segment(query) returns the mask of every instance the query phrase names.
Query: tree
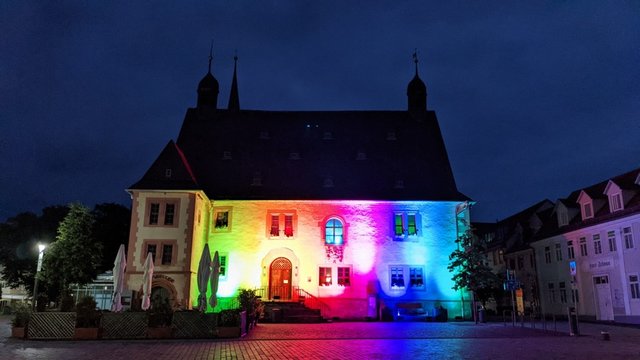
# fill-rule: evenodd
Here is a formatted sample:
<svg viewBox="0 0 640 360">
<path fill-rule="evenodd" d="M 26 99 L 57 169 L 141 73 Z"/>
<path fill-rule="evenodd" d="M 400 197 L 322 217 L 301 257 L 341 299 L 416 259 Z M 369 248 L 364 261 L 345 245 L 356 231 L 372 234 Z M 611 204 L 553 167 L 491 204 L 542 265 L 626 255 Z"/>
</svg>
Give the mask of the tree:
<svg viewBox="0 0 640 360">
<path fill-rule="evenodd" d="M 44 259 L 42 278 L 47 283 L 51 285 L 58 285 L 62 291 L 67 290 L 70 284 L 74 283 L 84 285 L 90 282 L 95 278 L 102 256 L 102 245 L 94 240 L 92 234 L 94 219 L 88 208 L 80 204 L 70 204 L 69 212 L 60 224 L 55 242 L 49 246 Z"/>
<path fill-rule="evenodd" d="M 58 225 L 66 215 L 68 211 L 67 206 L 51 206 L 43 209 L 41 217 L 29 212 L 21 213 L 9 219 L 4 223 L 0 223 L 0 264 L 2 268 L 2 277 L 8 286 L 14 288 L 24 286 L 30 293 L 33 289 L 38 255 L 37 242 L 51 243 L 55 238 Z"/>
<path fill-rule="evenodd" d="M 450 261 L 447 269 L 453 273 L 454 290 L 466 289 L 474 293 L 474 299 L 480 300 L 484 305 L 491 296 L 501 285 L 501 280 L 499 276 L 493 272 L 486 262 L 486 244 L 484 240 L 474 235 L 470 228 L 455 241 L 458 243 L 458 249 L 452 252 L 449 257 Z"/>
<path fill-rule="evenodd" d="M 110 203 L 103 203 L 95 206 L 92 212 L 95 220 L 92 231 L 94 240 L 103 245 L 102 260 L 98 269 L 99 273 L 112 270 L 114 265 L 114 261 L 121 244 L 125 244 L 125 249 L 127 249 L 131 217 L 131 211 L 126 207 L 118 204 Z"/>
</svg>

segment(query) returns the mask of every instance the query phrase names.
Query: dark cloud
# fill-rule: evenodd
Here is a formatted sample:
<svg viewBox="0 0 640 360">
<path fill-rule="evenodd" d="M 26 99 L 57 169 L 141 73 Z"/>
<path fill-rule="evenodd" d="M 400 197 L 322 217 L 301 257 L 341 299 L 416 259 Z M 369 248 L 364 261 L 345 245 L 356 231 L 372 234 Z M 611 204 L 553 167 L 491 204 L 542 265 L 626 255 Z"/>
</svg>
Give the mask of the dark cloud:
<svg viewBox="0 0 640 360">
<path fill-rule="evenodd" d="M 555 199 L 573 190 L 639 166 L 637 115 L 640 109 L 640 47 L 640 6 L 635 2 L 461 2 L 383 1 L 370 2 L 260 1 L 210 2 L 206 4 L 175 2 L 33 2 L 11 1 L 0 4 L 0 155 L 1 218 L 56 203 L 128 201 L 124 189 L 140 177 L 169 139 L 176 137 L 186 108 L 195 104 L 196 85 L 206 71 L 209 43 L 214 39 L 214 72 L 221 85 L 219 105 L 227 104 L 235 48 L 239 55 L 239 83 L 242 108 L 274 110 L 404 109 L 406 85 L 413 75 L 412 51 L 418 47 L 421 77 L 427 82 L 430 108 L 436 109 L 459 188 L 479 202 L 474 212 L 483 220 L 502 218 L 543 198 Z"/>
</svg>

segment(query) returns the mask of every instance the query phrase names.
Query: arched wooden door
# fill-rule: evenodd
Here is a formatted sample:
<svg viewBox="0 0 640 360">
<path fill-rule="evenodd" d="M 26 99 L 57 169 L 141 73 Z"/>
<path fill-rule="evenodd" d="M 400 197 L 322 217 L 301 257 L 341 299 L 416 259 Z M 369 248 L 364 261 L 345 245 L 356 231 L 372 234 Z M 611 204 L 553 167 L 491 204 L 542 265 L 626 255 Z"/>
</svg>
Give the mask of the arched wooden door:
<svg viewBox="0 0 640 360">
<path fill-rule="evenodd" d="M 292 263 L 287 258 L 279 257 L 274 260 L 270 265 L 269 280 L 269 299 L 291 300 L 292 277 Z"/>
</svg>

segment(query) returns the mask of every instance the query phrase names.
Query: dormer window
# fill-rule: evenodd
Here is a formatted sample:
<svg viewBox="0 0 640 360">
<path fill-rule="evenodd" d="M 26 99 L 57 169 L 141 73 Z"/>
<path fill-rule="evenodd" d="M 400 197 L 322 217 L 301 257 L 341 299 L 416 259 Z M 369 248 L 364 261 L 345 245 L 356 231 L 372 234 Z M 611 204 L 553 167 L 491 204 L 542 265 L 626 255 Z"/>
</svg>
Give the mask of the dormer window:
<svg viewBox="0 0 640 360">
<path fill-rule="evenodd" d="M 610 211 L 613 212 L 621 210 L 623 210 L 623 206 L 622 197 L 621 193 L 616 193 L 609 196 L 609 201 Z"/>
<path fill-rule="evenodd" d="M 404 187 L 404 180 L 396 180 L 394 186 L 395 189 L 403 189 Z"/>
<path fill-rule="evenodd" d="M 560 226 L 564 226 L 568 225 L 568 214 L 566 209 L 565 208 L 561 209 L 559 208 L 557 212 L 558 218 L 558 225 Z"/>
<path fill-rule="evenodd" d="M 623 192 L 619 185 L 617 185 L 614 181 L 610 180 L 607 185 L 605 189 L 604 194 L 608 196 L 609 208 L 611 213 L 625 209 L 624 208 L 624 201 Z"/>
<path fill-rule="evenodd" d="M 270 139 L 269 132 L 267 131 L 261 131 L 259 137 L 262 140 L 266 140 Z"/>
<path fill-rule="evenodd" d="M 323 183 L 323 187 L 326 188 L 330 188 L 334 187 L 334 182 L 332 178 L 325 178 Z"/>
<path fill-rule="evenodd" d="M 333 140 L 333 137 L 332 132 L 328 131 L 325 131 L 323 134 L 323 140 Z"/>
<path fill-rule="evenodd" d="M 590 195 L 583 190 L 580 193 L 576 202 L 580 204 L 582 220 L 586 220 L 594 217 L 594 212 L 593 201 Z"/>
<path fill-rule="evenodd" d="M 172 169 L 170 168 L 166 168 L 165 171 L 165 178 L 171 178 L 172 176 Z"/>
<path fill-rule="evenodd" d="M 227 151 L 223 151 L 222 159 L 225 160 L 230 160 L 232 159 L 232 155 L 231 151 L 225 150 Z"/>
<path fill-rule="evenodd" d="M 356 160 L 363 161 L 361 160 L 366 160 L 367 158 L 366 152 L 362 151 L 358 151 L 356 156 Z"/>
<path fill-rule="evenodd" d="M 593 217 L 593 207 L 591 202 L 589 202 L 582 205 L 582 214 L 583 220 L 585 220 Z"/>
</svg>

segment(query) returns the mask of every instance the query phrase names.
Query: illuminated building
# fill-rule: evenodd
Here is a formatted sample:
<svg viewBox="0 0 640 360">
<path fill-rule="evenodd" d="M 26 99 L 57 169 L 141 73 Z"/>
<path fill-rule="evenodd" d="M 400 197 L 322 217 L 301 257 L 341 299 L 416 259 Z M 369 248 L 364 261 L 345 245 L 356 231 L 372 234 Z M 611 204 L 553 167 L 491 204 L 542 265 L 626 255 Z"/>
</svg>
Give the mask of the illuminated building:
<svg viewBox="0 0 640 360">
<path fill-rule="evenodd" d="M 451 274 L 447 269 L 449 255 L 456 247 L 455 239 L 468 223 L 469 199 L 457 190 L 435 112 L 427 109 L 426 86 L 419 77 L 416 58 L 415 75 L 407 87 L 408 109 L 400 111 L 261 111 L 241 109 L 235 67 L 228 109 L 217 108 L 218 82 L 209 71 L 199 84 L 197 107 L 188 109 L 177 140 L 168 143 L 143 177 L 128 189 L 132 197 L 132 222 L 128 254 L 127 287 L 139 292 L 146 252 L 155 253 L 154 289 L 168 296 L 175 307 L 192 308 L 197 300 L 196 273 L 204 245 L 220 254 L 222 269 L 217 296 L 222 299 L 216 310 L 230 305 L 239 288 L 257 289 L 263 299 L 314 301 L 326 317 L 355 318 L 376 317 L 388 308 L 393 313 L 405 304 L 420 307 L 430 315 L 440 306 L 447 309 L 450 318 L 463 315 L 462 303 L 469 300 L 469 294 L 452 290 Z"/>
</svg>

